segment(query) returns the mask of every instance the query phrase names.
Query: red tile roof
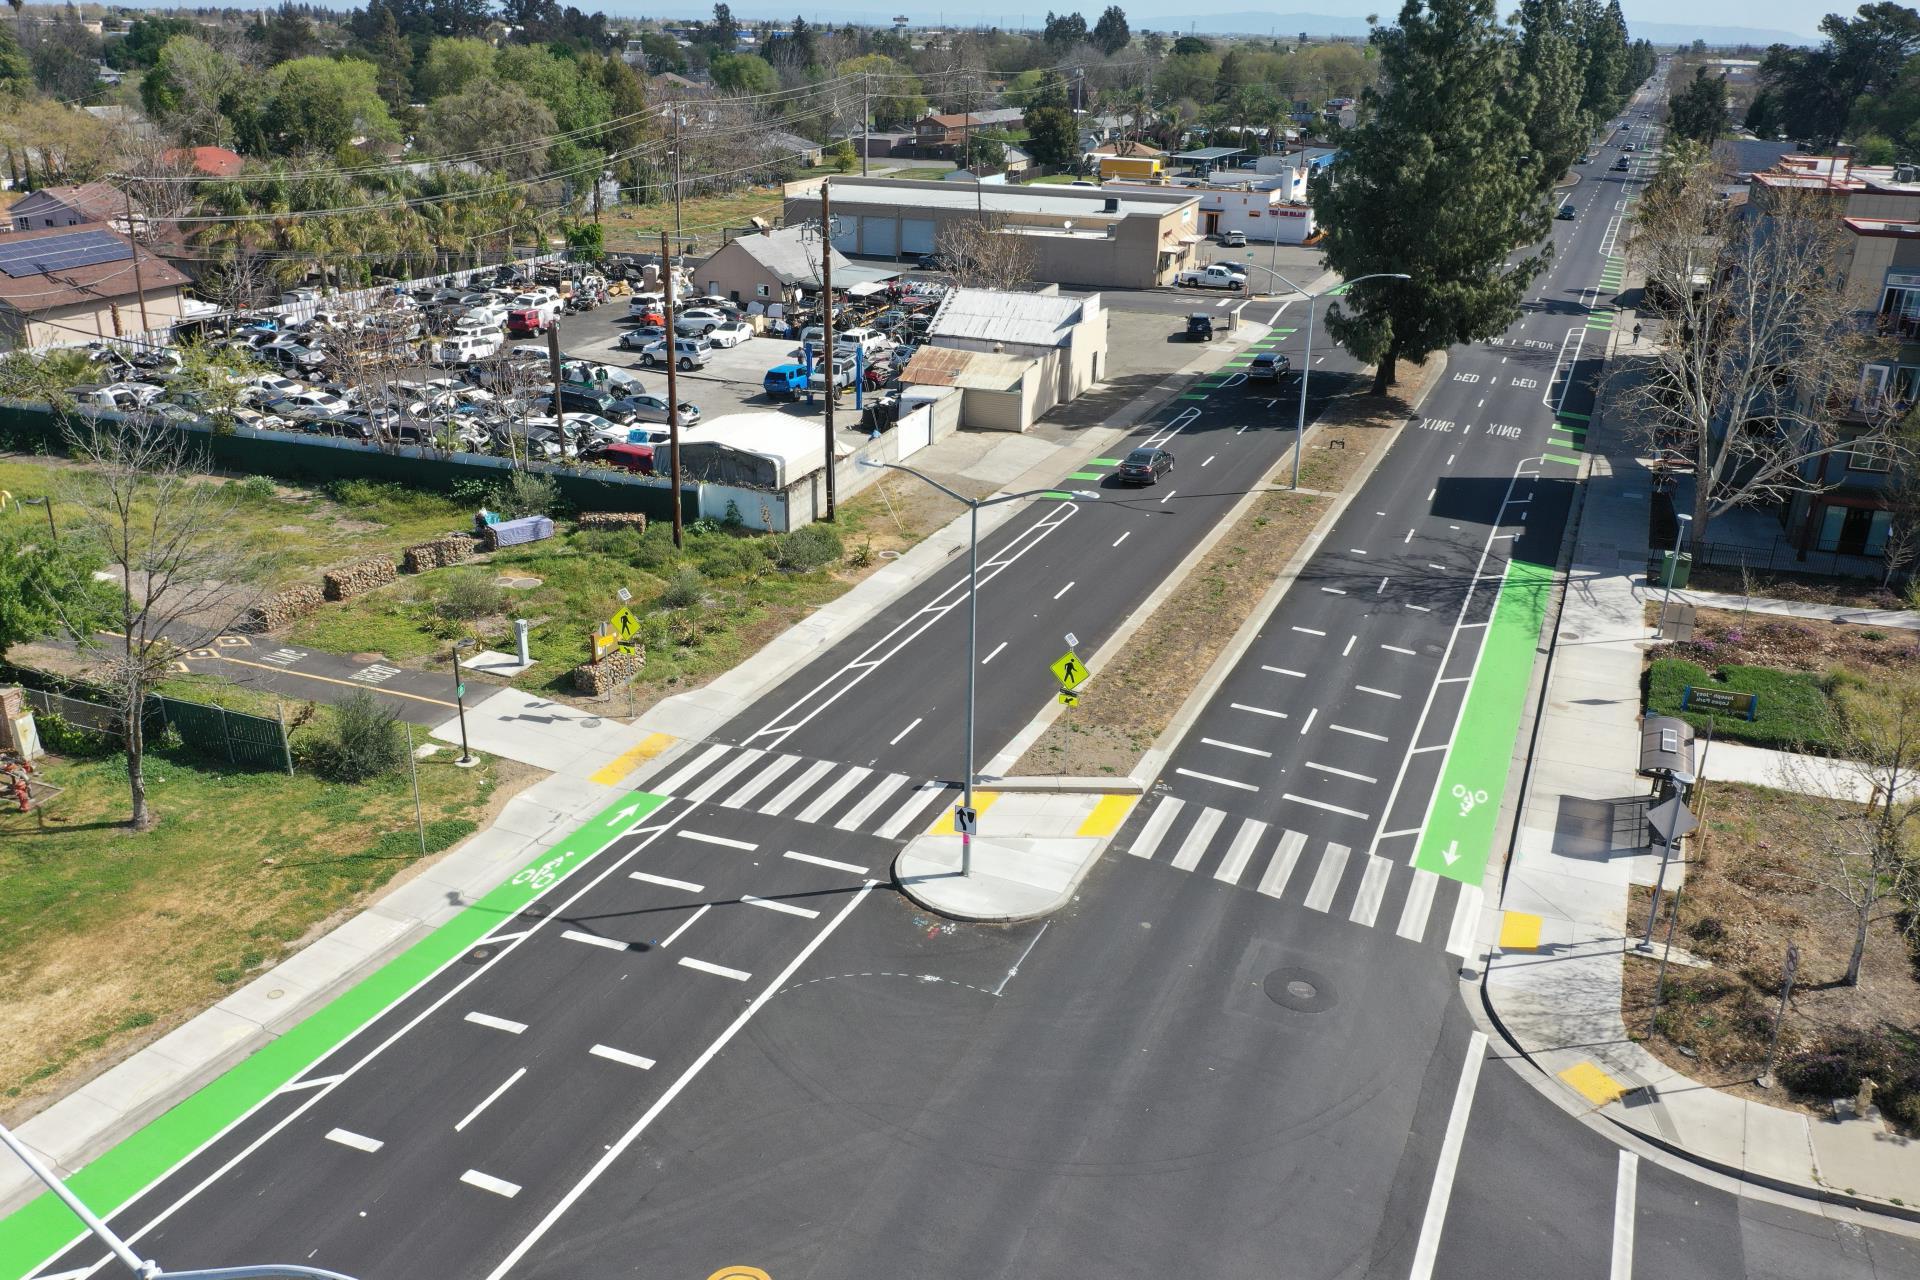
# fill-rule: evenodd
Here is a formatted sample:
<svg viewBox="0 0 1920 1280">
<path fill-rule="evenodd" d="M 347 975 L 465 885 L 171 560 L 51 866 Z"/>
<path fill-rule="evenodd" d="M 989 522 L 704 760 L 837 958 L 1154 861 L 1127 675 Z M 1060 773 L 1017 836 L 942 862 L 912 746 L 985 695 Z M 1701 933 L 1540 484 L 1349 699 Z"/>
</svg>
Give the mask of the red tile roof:
<svg viewBox="0 0 1920 1280">
<path fill-rule="evenodd" d="M 219 177 L 232 177 L 238 175 L 246 163 L 240 155 L 225 148 L 210 146 L 198 146 L 190 148 L 173 148 L 162 153 L 161 160 L 166 164 L 183 168 L 205 175 Z"/>
</svg>

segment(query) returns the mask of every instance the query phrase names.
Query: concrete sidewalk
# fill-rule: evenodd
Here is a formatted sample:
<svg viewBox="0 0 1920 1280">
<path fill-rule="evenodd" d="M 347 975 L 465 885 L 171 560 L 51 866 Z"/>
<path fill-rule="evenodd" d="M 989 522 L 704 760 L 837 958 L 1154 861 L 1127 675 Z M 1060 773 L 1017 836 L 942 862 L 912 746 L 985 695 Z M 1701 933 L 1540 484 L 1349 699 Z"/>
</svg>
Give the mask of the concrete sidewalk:
<svg viewBox="0 0 1920 1280">
<path fill-rule="evenodd" d="M 1529 1059 L 1595 1110 L 1659 1144 L 1744 1179 L 1884 1211 L 1900 1200 L 1920 1200 L 1920 1147 L 1891 1134 L 1878 1118 L 1822 1118 L 1725 1094 L 1671 1069 L 1629 1038 L 1621 1014 L 1624 955 L 1639 939 L 1626 915 L 1631 884 L 1651 882 L 1657 867 L 1639 810 L 1651 787 L 1638 773 L 1641 654 L 1652 641 L 1644 604 L 1659 593 L 1643 583 L 1651 486 L 1620 426 L 1597 413 L 1590 432 L 1591 469 L 1509 867 L 1494 939 L 1483 950 L 1485 1002 L 1501 1030 Z M 1716 742 L 1707 770 L 1721 779 L 1742 768 L 1741 753 Z M 1671 888 L 1683 870 L 1676 866 L 1666 876 Z"/>
<path fill-rule="evenodd" d="M 1875 609 L 1841 605 L 1832 605 L 1686 588 L 1674 591 L 1675 597 L 1698 606 L 1730 611 L 1747 611 L 1797 618 L 1801 620 L 1920 631 L 1920 611 Z"/>
</svg>

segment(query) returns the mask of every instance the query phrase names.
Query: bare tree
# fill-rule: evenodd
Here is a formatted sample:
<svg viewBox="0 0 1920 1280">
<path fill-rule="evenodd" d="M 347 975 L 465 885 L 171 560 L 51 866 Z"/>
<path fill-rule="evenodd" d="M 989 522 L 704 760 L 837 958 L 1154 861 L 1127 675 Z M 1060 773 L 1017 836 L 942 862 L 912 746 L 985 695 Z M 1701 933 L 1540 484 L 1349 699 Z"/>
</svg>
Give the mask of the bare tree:
<svg viewBox="0 0 1920 1280">
<path fill-rule="evenodd" d="M 118 592 L 117 636 L 90 634 L 78 638 L 102 657 L 101 666 L 121 714 L 131 802 L 130 827 L 142 831 L 154 825 L 143 771 L 146 748 L 144 714 L 149 695 L 171 670 L 176 652 L 230 627 L 254 600 L 248 587 L 254 553 L 232 543 L 225 518 L 234 501 L 230 487 L 201 474 L 189 445 L 192 437 L 151 416 L 136 413 L 116 422 L 95 416 L 71 418 L 66 435 L 75 457 L 85 464 L 67 482 L 74 488 L 64 508 L 77 513 L 78 533 L 99 545 Z"/>
<path fill-rule="evenodd" d="M 1734 508 L 1822 490 L 1827 459 L 1863 449 L 1891 450 L 1897 414 L 1879 400 L 1859 406 L 1859 421 L 1841 429 L 1836 408 L 1850 400 L 1864 361 L 1879 345 L 1845 295 L 1846 231 L 1831 200 L 1821 192 L 1782 190 L 1744 213 L 1719 197 L 1717 173 L 1703 158 L 1670 167 L 1649 188 L 1629 251 L 1647 279 L 1645 307 L 1663 328 L 1646 366 L 1621 395 L 1655 455 L 1674 458 L 1695 475 L 1693 538 L 1696 546 L 1707 539 L 1710 521 Z"/>
<path fill-rule="evenodd" d="M 1893 468 L 1884 495 L 1890 520 L 1883 556 L 1884 569 L 1883 586 L 1889 590 L 1901 589 L 1910 580 L 1920 559 L 1920 468 L 1914 465 L 1914 458 L 1920 454 L 1920 410 L 1908 409 L 1900 431 L 1905 464 Z"/>
<path fill-rule="evenodd" d="M 954 222 L 942 232 L 938 247 L 956 284 L 962 287 L 1005 290 L 1017 289 L 1033 279 L 1034 255 L 1026 239 L 1017 231 L 1007 227 L 1003 218 L 990 216 L 984 219 L 971 219 Z"/>
</svg>

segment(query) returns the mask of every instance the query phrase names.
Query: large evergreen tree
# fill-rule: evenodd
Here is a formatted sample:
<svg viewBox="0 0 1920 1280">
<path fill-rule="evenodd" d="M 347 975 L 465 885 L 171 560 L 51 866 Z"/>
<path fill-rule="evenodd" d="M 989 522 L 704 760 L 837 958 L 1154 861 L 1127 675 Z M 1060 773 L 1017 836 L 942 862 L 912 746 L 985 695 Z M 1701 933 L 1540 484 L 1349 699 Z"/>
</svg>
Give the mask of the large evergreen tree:
<svg viewBox="0 0 1920 1280">
<path fill-rule="evenodd" d="M 1376 29 L 1370 40 L 1380 62 L 1382 87 L 1362 94 L 1361 125 L 1342 136 L 1339 159 L 1315 181 L 1314 202 L 1326 234 L 1326 264 L 1348 279 L 1372 273 L 1406 272 L 1412 279 L 1356 285 L 1328 314 L 1328 326 L 1350 353 L 1378 366 L 1373 390 L 1379 394 L 1393 383 L 1399 359 L 1417 360 L 1455 343 L 1490 338 L 1517 318 L 1525 288 L 1545 263 L 1538 252 L 1507 262 L 1514 247 L 1540 241 L 1549 221 L 1531 179 L 1526 128 L 1514 95 L 1516 43 L 1500 21 L 1493 0 L 1407 0 L 1396 25 Z"/>
<path fill-rule="evenodd" d="M 1576 40 L 1567 0 L 1523 0 L 1518 11 L 1523 30 L 1518 52 L 1519 72 L 1533 88 L 1534 106 L 1527 118 L 1528 137 L 1538 162 L 1535 172 L 1537 190 L 1548 190 L 1561 178 L 1585 146 L 1590 124 L 1580 108 L 1586 79 L 1583 53 Z"/>
<path fill-rule="evenodd" d="M 1604 7 L 1596 0 L 1575 0 L 1574 21 L 1585 60 L 1585 83 L 1580 106 L 1591 126 L 1612 118 L 1627 101 L 1623 84 L 1628 74 L 1628 50 L 1624 21 L 1616 0 L 1612 0 Z"/>
<path fill-rule="evenodd" d="M 1025 147 L 1038 163 L 1051 166 L 1064 166 L 1073 162 L 1077 141 L 1075 125 L 1064 80 L 1057 72 L 1047 71 L 1022 117 L 1029 136 Z"/>
<path fill-rule="evenodd" d="M 1696 67 L 1693 79 L 1669 98 L 1669 121 L 1672 132 L 1678 137 L 1710 145 L 1725 133 L 1727 124 L 1727 93 L 1725 76 L 1711 76 L 1704 65 Z"/>
</svg>

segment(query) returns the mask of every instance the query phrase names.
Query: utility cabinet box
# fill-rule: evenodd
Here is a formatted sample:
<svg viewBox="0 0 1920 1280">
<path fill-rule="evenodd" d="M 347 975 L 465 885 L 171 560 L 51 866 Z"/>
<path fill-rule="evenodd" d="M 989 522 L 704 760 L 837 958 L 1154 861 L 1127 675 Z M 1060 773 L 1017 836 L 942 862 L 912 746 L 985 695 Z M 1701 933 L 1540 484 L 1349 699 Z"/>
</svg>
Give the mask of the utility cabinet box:
<svg viewBox="0 0 1920 1280">
<path fill-rule="evenodd" d="M 1695 775 L 1695 732 L 1692 726 L 1682 719 L 1668 716 L 1647 716 L 1643 722 L 1639 772 L 1644 775 L 1671 777 L 1677 774 Z"/>
</svg>

